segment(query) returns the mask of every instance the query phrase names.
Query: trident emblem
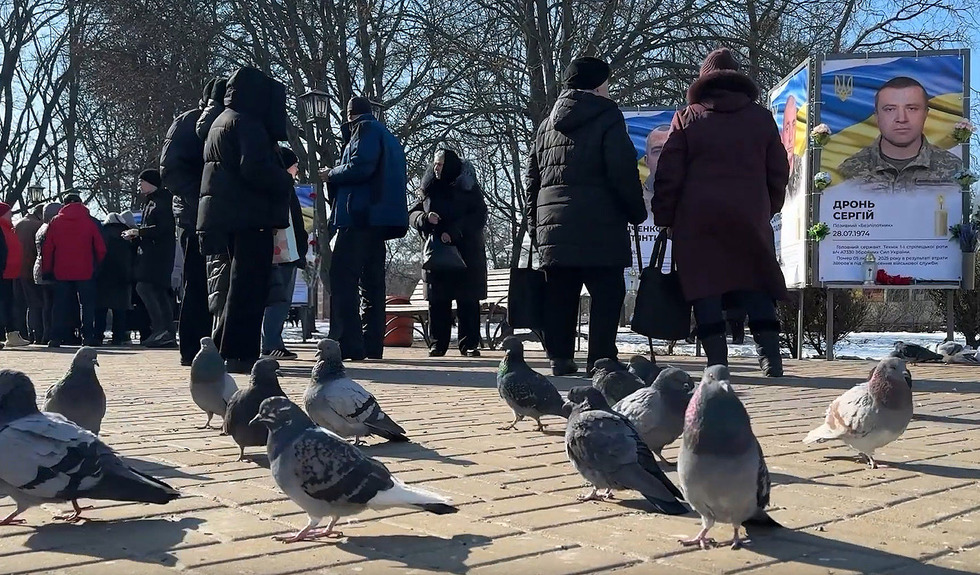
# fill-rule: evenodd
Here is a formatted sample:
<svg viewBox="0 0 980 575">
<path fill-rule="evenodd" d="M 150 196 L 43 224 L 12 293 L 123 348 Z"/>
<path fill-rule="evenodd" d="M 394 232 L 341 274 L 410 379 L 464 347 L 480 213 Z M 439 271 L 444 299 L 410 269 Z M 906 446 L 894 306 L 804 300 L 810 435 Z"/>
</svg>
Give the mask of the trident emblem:
<svg viewBox="0 0 980 575">
<path fill-rule="evenodd" d="M 853 86 L 854 78 L 850 75 L 834 75 L 834 87 L 835 93 L 841 101 L 846 101 L 853 93 Z"/>
</svg>

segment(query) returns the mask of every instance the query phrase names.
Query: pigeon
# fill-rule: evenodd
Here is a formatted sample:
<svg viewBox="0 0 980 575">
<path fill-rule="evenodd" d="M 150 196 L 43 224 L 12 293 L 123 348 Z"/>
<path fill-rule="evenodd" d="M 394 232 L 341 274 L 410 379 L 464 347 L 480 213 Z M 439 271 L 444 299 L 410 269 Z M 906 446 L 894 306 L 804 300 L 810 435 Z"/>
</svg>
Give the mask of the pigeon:
<svg viewBox="0 0 980 575">
<path fill-rule="evenodd" d="M 935 362 L 942 361 L 944 357 L 924 347 L 916 344 L 907 344 L 901 341 L 896 341 L 894 345 L 894 351 L 897 352 L 894 356 L 914 365 L 918 363 Z"/>
<path fill-rule="evenodd" d="M 625 417 L 612 411 L 599 391 L 590 386 L 579 386 L 569 391 L 568 400 L 573 406 L 565 434 L 566 453 L 573 466 L 593 486 L 591 493 L 579 497 L 580 501 L 597 500 L 613 497 L 612 490 L 632 489 L 640 492 L 659 512 L 670 515 L 687 514 L 687 508 L 677 500 L 683 495 L 659 467 L 651 452 L 634 428 Z M 604 488 L 607 492 L 602 496 L 598 495 L 598 488 Z"/>
<path fill-rule="evenodd" d="M 165 504 L 178 497 L 180 493 L 164 483 L 137 471 L 124 464 L 116 454 L 93 433 L 69 421 L 60 414 L 40 412 L 37 408 L 34 384 L 24 373 L 11 370 L 0 370 L 0 454 L 0 495 L 8 495 L 16 502 L 16 509 L 0 521 L 0 525 L 25 523 L 15 518 L 30 507 L 46 503 L 72 502 L 73 512 L 55 518 L 73 523 L 84 519 L 81 514 L 86 508 L 79 508 L 78 498 Z"/>
<path fill-rule="evenodd" d="M 505 354 L 499 365 L 497 376 L 497 388 L 500 396 L 514 412 L 515 420 L 501 430 L 515 429 L 516 423 L 527 417 L 534 419 L 540 432 L 545 428 L 539 419 L 544 415 L 568 417 L 564 410 L 564 401 L 556 388 L 547 377 L 531 369 L 525 362 L 523 344 L 517 338 L 509 337 L 501 343 Z"/>
<path fill-rule="evenodd" d="M 346 376 L 339 345 L 335 340 L 323 339 L 318 343 L 317 362 L 313 368 L 311 380 L 304 394 L 305 409 L 315 423 L 343 437 L 355 437 L 355 445 L 360 444 L 361 437 L 374 434 L 395 442 L 409 441 L 404 429 L 397 424 L 383 411 L 373 395 L 356 382 Z"/>
<path fill-rule="evenodd" d="M 99 435 L 102 421 L 106 412 L 106 395 L 98 379 L 95 368 L 98 364 L 97 351 L 90 347 L 81 347 L 74 355 L 72 362 L 63 378 L 47 390 L 42 411 L 60 414 L 70 421 L 94 434 Z"/>
<path fill-rule="evenodd" d="M 635 355 L 629 359 L 628 367 L 628 371 L 643 380 L 646 385 L 651 385 L 663 369 L 657 365 L 655 357 L 651 360 L 641 355 Z"/>
<path fill-rule="evenodd" d="M 343 533 L 333 530 L 340 517 L 355 514 L 365 509 L 381 509 L 400 507 L 422 510 L 439 515 L 455 513 L 459 510 L 450 504 L 449 500 L 437 494 L 407 485 L 393 476 L 381 462 L 369 457 L 341 437 L 316 425 L 300 408 L 285 397 L 273 397 L 263 401 L 252 423 L 267 425 L 269 432 L 267 448 L 273 478 L 283 492 L 309 515 L 308 525 L 292 536 L 278 536 L 274 539 L 289 543 L 325 537 L 342 537 Z M 331 517 L 327 529 L 315 529 L 324 517 Z"/>
<path fill-rule="evenodd" d="M 874 458 L 874 451 L 894 441 L 903 434 L 913 416 L 913 400 L 910 375 L 903 360 L 896 358 L 886 358 L 880 362 L 873 372 L 868 382 L 862 383 L 845 392 L 831 403 L 827 410 L 824 423 L 809 433 L 803 441 L 806 444 L 838 439 L 857 450 L 873 470 L 879 466 Z"/>
<path fill-rule="evenodd" d="M 261 402 L 269 397 L 286 396 L 278 381 L 279 363 L 274 359 L 267 358 L 258 360 L 253 366 L 250 378 L 250 386 L 235 392 L 229 401 L 224 417 L 223 432 L 233 438 L 240 448 L 239 462 L 244 460 L 244 451 L 246 446 L 266 446 L 268 437 L 268 429 L 263 425 L 251 425 L 251 420 L 257 415 Z"/>
<path fill-rule="evenodd" d="M 634 392 L 647 386 L 642 379 L 628 371 L 627 367 L 615 359 L 607 359 L 596 360 L 593 376 L 593 386 L 601 392 L 609 405 L 613 405 Z"/>
<path fill-rule="evenodd" d="M 716 543 L 706 535 L 717 521 L 734 526 L 732 549 L 738 549 L 748 541 L 739 538 L 740 525 L 758 525 L 770 527 L 781 527 L 764 511 L 769 502 L 771 485 L 770 478 L 761 447 L 752 430 L 748 414 L 731 386 L 729 370 L 726 366 L 715 365 L 707 368 L 686 411 L 683 436 L 678 459 L 678 477 L 685 499 L 702 518 L 702 529 L 693 539 L 680 541 L 684 546 L 697 545 L 705 549 Z"/>
<path fill-rule="evenodd" d="M 936 351 L 942 356 L 945 363 L 951 364 L 980 365 L 980 361 L 977 357 L 977 350 L 952 341 L 947 341 L 937 345 Z"/>
<path fill-rule="evenodd" d="M 662 449 L 680 437 L 683 431 L 685 414 L 694 388 L 694 382 L 690 375 L 678 368 L 667 367 L 657 376 L 652 386 L 640 389 L 612 406 L 612 410 L 626 417 L 635 428 L 649 449 L 665 464 L 670 464 L 662 454 Z"/>
<path fill-rule="evenodd" d="M 190 372 L 190 385 L 191 395 L 196 405 L 207 414 L 207 423 L 199 429 L 213 429 L 210 424 L 213 416 L 225 417 L 227 404 L 238 388 L 233 377 L 227 372 L 224 361 L 210 336 L 200 339 L 201 349 L 193 359 Z"/>
</svg>

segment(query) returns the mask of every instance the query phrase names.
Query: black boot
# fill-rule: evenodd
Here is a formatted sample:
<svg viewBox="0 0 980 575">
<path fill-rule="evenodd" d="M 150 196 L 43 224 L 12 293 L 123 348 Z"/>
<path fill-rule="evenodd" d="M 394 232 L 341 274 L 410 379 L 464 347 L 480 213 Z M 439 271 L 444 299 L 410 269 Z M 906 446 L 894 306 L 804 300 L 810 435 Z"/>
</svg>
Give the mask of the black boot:
<svg viewBox="0 0 980 575">
<path fill-rule="evenodd" d="M 744 344 L 744 321 L 736 320 L 728 320 L 728 325 L 731 332 L 731 337 L 733 345 L 740 345 Z"/>
<path fill-rule="evenodd" d="M 698 326 L 697 331 L 698 337 L 705 352 L 707 360 L 707 366 L 720 365 L 728 366 L 726 331 L 726 324 L 722 322 L 702 326 Z"/>
<path fill-rule="evenodd" d="M 756 346 L 760 368 L 766 377 L 782 377 L 783 372 L 779 338 L 780 328 L 779 322 L 775 320 L 764 320 L 750 323 L 750 327 Z"/>
</svg>

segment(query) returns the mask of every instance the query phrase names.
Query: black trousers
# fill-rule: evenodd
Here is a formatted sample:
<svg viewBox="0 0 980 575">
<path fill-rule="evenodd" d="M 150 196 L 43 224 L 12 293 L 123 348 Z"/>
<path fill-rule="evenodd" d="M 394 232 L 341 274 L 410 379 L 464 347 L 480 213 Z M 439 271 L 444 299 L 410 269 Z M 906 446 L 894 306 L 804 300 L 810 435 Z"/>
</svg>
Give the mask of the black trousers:
<svg viewBox="0 0 980 575">
<path fill-rule="evenodd" d="M 443 299 L 428 301 L 429 315 L 429 333 L 432 348 L 445 352 L 449 347 L 453 315 L 452 314 L 452 300 Z M 457 309 L 456 316 L 458 324 L 458 348 L 462 351 L 478 349 L 480 344 L 479 322 L 480 314 L 480 302 L 468 300 L 457 301 Z"/>
<path fill-rule="evenodd" d="M 0 279 L 0 337 L 5 338 L 8 332 L 19 331 L 14 317 L 14 291 L 13 284 L 14 280 L 10 279 Z"/>
<path fill-rule="evenodd" d="M 207 303 L 206 264 L 200 250 L 199 239 L 195 231 L 178 228 L 178 238 L 184 255 L 183 274 L 183 298 L 180 305 L 178 323 L 178 334 L 181 359 L 190 361 L 200 349 L 200 339 L 210 335 L 213 322 Z"/>
<path fill-rule="evenodd" d="M 53 310 L 55 297 L 53 284 L 44 284 L 39 286 L 41 288 L 42 300 L 42 326 L 43 326 L 41 343 L 48 343 L 54 336 L 55 331 Z"/>
<path fill-rule="evenodd" d="M 152 333 L 171 332 L 173 321 L 172 297 L 167 286 L 162 286 L 148 282 L 140 282 L 136 284 L 136 291 L 144 303 L 150 318 Z"/>
<path fill-rule="evenodd" d="M 331 293 L 330 304 L 330 328 L 328 337 L 338 342 L 344 359 L 382 358 L 383 354 L 385 325 L 385 270 L 386 248 L 384 236 L 378 230 L 371 228 L 346 228 L 338 230 L 330 272 Z"/>
<path fill-rule="evenodd" d="M 131 342 L 127 324 L 127 310 L 121 308 L 116 309 L 111 309 L 112 315 L 112 338 L 111 340 L 114 345 L 127 344 Z M 96 338 L 104 338 L 108 320 L 107 316 L 110 310 L 109 308 L 97 308 L 95 323 L 96 325 Z"/>
<path fill-rule="evenodd" d="M 724 298 L 725 306 L 721 296 L 693 301 L 693 309 L 696 322 L 701 332 L 716 333 L 720 330 L 724 334 L 724 320 L 726 307 L 730 315 L 738 314 L 741 319 L 747 313 L 750 323 L 767 322 L 773 322 L 777 320 L 775 305 L 770 295 L 760 291 L 741 291 L 725 294 Z"/>
<path fill-rule="evenodd" d="M 577 268 L 549 267 L 544 269 L 546 278 L 545 287 L 546 306 L 544 312 L 544 342 L 548 357 L 553 360 L 573 359 L 581 289 L 585 285 L 591 297 L 589 328 L 588 363 L 590 367 L 599 359 L 618 357 L 616 338 L 626 292 L 624 270 L 617 267 L 595 267 Z"/>
<path fill-rule="evenodd" d="M 41 287 L 35 284 L 33 280 L 17 279 L 13 283 L 15 314 L 14 323 L 24 338 L 30 341 L 40 341 L 43 334 L 43 320 L 42 316 L 43 302 Z"/>
<path fill-rule="evenodd" d="M 230 260 L 230 282 L 224 308 L 216 323 L 213 338 L 223 358 L 248 362 L 257 360 L 260 355 L 261 330 L 272 268 L 274 231 L 270 230 L 248 230 L 230 234 L 228 242 L 228 253 Z"/>
</svg>

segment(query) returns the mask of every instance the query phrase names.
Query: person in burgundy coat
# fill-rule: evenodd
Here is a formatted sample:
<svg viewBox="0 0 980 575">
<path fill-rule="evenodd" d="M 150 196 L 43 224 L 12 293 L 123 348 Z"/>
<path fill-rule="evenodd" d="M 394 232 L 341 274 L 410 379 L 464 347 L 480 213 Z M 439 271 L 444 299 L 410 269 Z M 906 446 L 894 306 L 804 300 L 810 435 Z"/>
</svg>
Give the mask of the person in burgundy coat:
<svg viewBox="0 0 980 575">
<path fill-rule="evenodd" d="M 687 107 L 674 114 L 671 133 L 661 153 L 655 179 L 652 207 L 656 226 L 671 228 L 674 258 L 685 298 L 693 303 L 699 336 L 706 351 L 708 365 L 728 364 L 722 301 L 739 300 L 749 317 L 749 326 L 755 340 L 761 368 L 768 377 L 782 376 L 775 302 L 788 296 L 784 279 L 776 258 L 771 218 L 782 209 L 789 176 L 787 155 L 771 112 L 757 102 L 760 92 L 752 80 L 739 71 L 739 64 L 729 50 L 723 47 L 709 54 L 701 68 L 699 78 L 688 88 Z"/>
</svg>

